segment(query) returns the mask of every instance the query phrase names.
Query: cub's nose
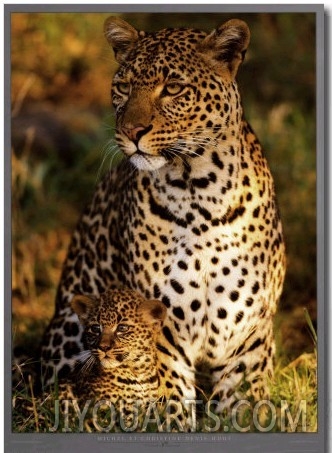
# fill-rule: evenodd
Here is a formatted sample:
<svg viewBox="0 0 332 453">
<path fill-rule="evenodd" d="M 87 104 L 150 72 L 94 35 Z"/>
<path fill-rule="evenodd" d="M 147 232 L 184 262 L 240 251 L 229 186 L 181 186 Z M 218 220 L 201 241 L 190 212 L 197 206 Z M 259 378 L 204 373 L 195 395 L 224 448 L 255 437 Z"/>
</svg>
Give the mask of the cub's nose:
<svg viewBox="0 0 332 453">
<path fill-rule="evenodd" d="M 106 352 L 114 347 L 115 340 L 114 335 L 110 334 L 104 334 L 102 337 L 102 338 L 98 347 L 98 349 L 104 352 Z"/>
</svg>

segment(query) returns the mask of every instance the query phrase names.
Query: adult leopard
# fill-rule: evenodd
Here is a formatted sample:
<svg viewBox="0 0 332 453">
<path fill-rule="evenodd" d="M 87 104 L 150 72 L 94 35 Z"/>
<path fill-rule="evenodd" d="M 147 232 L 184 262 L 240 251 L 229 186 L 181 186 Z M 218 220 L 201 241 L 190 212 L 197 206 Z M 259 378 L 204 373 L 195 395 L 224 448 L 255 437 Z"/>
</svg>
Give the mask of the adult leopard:
<svg viewBox="0 0 332 453">
<path fill-rule="evenodd" d="M 168 311 L 158 343 L 161 366 L 159 372 L 166 396 L 178 399 L 195 399 L 198 379 L 202 369 L 207 373 L 211 387 L 210 396 L 218 397 L 220 410 L 233 404 L 241 394 L 237 391 L 245 376 L 247 390 L 256 399 L 267 397 L 266 376 L 272 373 L 274 352 L 273 319 L 282 289 L 285 271 L 285 252 L 281 223 L 276 204 L 273 180 L 256 136 L 244 117 L 235 77 L 249 44 L 249 28 L 241 20 L 230 20 L 209 34 L 193 29 L 166 29 L 152 33 L 138 31 L 121 19 L 110 17 L 105 24 L 105 34 L 114 51 L 120 66 L 114 77 L 112 89 L 112 99 L 116 114 L 116 140 L 126 159 L 121 165 L 111 170 L 98 186 L 75 231 L 64 267 L 58 291 L 55 314 L 45 334 L 42 355 L 48 382 L 52 379 L 54 369 L 61 378 L 71 371 L 75 356 L 82 350 L 81 337 L 82 331 L 69 303 L 74 294 L 97 295 L 114 286 L 123 285 L 140 292 L 145 298 L 160 298 Z"/>
</svg>

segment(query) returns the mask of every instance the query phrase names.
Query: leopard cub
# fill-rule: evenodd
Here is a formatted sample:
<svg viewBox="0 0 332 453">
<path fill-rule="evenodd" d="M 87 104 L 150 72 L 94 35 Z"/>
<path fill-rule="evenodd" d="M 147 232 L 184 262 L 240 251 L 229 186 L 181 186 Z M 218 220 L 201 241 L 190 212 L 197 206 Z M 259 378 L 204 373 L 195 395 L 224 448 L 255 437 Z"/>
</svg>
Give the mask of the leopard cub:
<svg viewBox="0 0 332 453">
<path fill-rule="evenodd" d="M 84 329 L 82 338 L 84 349 L 77 357 L 77 374 L 73 374 L 70 380 L 64 384 L 60 384 L 60 399 L 76 399 L 82 406 L 89 400 L 94 400 L 99 406 L 102 401 L 115 410 L 117 414 L 121 413 L 127 423 L 132 421 L 134 413 L 145 406 L 151 401 L 156 401 L 159 397 L 159 386 L 157 348 L 157 336 L 161 328 L 166 312 L 164 305 L 159 300 L 147 300 L 134 291 L 128 290 L 110 290 L 97 297 L 82 295 L 75 295 L 70 303 Z"/>
</svg>

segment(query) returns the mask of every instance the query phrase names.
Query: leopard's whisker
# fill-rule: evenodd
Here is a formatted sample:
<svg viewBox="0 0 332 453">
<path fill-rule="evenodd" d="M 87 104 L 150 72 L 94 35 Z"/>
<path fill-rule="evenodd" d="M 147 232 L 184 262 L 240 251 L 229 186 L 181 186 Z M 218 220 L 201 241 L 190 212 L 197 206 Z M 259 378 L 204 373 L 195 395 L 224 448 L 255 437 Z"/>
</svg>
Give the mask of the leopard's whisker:
<svg viewBox="0 0 332 453">
<path fill-rule="evenodd" d="M 97 360 L 96 358 L 92 353 L 85 361 L 82 366 L 79 367 L 79 371 L 80 375 L 84 375 L 88 374 L 93 367 L 97 362 Z"/>
<path fill-rule="evenodd" d="M 75 360 L 79 362 L 83 362 L 88 359 L 91 355 L 92 354 L 90 350 L 84 350 L 75 356 L 74 357 Z"/>
<path fill-rule="evenodd" d="M 111 155 L 110 168 L 111 168 L 113 160 L 115 157 L 119 152 L 116 145 L 115 145 L 110 142 L 114 139 L 111 139 L 104 147 L 102 153 L 103 153 L 103 157 L 98 170 L 96 178 L 97 183 L 100 179 L 100 177 L 102 170 L 102 169 L 107 158 L 108 159 Z"/>
</svg>

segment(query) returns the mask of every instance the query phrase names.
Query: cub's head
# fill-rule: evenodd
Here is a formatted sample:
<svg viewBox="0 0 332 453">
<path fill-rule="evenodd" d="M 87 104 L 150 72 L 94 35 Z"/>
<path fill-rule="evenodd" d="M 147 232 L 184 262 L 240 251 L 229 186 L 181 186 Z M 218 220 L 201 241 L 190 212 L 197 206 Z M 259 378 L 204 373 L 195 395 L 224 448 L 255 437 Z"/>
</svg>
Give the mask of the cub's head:
<svg viewBox="0 0 332 453">
<path fill-rule="evenodd" d="M 150 359 L 156 350 L 156 340 L 166 314 L 166 307 L 159 300 L 146 300 L 134 291 L 126 290 L 112 290 L 104 293 L 98 298 L 82 295 L 75 295 L 72 300 L 71 305 L 84 329 L 83 336 L 83 343 L 85 350 L 81 356 L 82 361 L 88 360 L 92 364 L 97 360 L 103 368 L 110 369 L 126 364 L 134 363 L 139 358 L 145 357 Z"/>
<path fill-rule="evenodd" d="M 117 117 L 116 132 L 117 143 L 138 169 L 153 170 L 160 168 L 172 159 L 200 155 L 202 150 L 197 150 L 221 137 L 235 137 L 242 115 L 237 89 L 234 80 L 238 67 L 244 58 L 249 42 L 249 29 L 242 20 L 230 20 L 209 34 L 195 29 L 166 29 L 153 33 L 138 31 L 121 19 L 111 17 L 105 22 L 104 33 L 113 50 L 120 67 L 114 77 L 112 88 L 112 98 Z"/>
</svg>

